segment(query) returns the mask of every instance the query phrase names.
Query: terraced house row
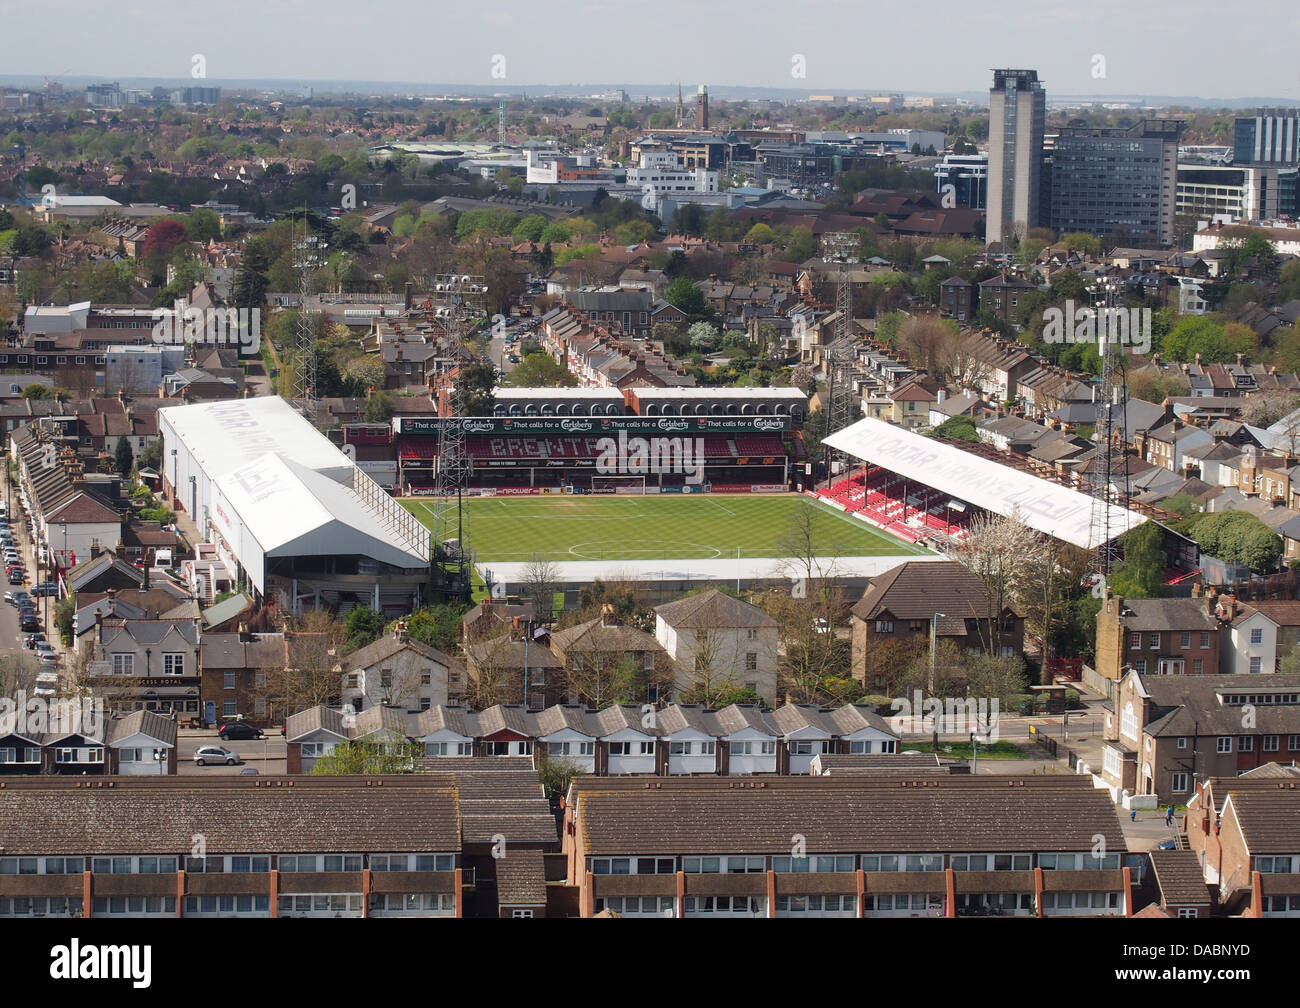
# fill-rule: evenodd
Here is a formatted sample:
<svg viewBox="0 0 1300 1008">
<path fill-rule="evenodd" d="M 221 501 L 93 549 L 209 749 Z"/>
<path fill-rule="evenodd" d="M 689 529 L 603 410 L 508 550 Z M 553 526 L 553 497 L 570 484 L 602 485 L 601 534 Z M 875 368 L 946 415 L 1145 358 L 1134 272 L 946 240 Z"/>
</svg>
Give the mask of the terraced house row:
<svg viewBox="0 0 1300 1008">
<path fill-rule="evenodd" d="M 388 744 L 407 740 L 418 744 L 431 768 L 442 758 L 532 756 L 565 761 L 582 773 L 601 775 L 703 775 L 806 774 L 821 754 L 881 755 L 897 753 L 901 735 L 871 707 L 850 704 L 835 709 L 789 704 L 768 713 L 750 705 L 734 705 L 715 711 L 692 705 L 675 704 L 664 707 L 615 705 L 594 713 L 581 706 L 556 705 L 534 714 L 519 705 L 497 705 L 480 712 L 440 705 L 416 713 L 393 707 L 373 707 L 352 716 L 320 705 L 289 717 L 286 728 L 289 773 L 309 773 L 318 760 L 346 741 Z"/>
</svg>

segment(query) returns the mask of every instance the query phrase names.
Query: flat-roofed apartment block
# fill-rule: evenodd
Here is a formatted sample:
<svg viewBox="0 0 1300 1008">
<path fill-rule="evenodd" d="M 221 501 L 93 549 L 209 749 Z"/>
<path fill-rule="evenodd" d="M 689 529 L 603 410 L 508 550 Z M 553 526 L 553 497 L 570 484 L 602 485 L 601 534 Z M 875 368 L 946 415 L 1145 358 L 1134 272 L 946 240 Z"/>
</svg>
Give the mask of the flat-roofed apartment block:
<svg viewBox="0 0 1300 1008">
<path fill-rule="evenodd" d="M 116 777 L 95 779 L 11 778 L 0 791 L 0 916 L 193 917 L 460 917 L 483 913 L 478 885 L 484 865 L 489 916 L 496 916 L 493 838 L 504 834 L 513 853 L 556 851 L 555 822 L 534 771 L 503 766 L 495 772 L 462 772 L 376 777 L 186 779 Z M 516 871 L 510 885 L 526 899 L 547 891 L 544 878 L 529 880 Z M 543 858 L 530 856 L 520 870 L 544 870 Z"/>
<path fill-rule="evenodd" d="M 1123 863 L 1126 847 L 1115 808 L 1104 793 L 1079 776 L 1028 778 L 882 774 L 851 777 L 796 777 L 747 781 L 702 778 L 643 781 L 582 777 L 570 785 L 562 837 L 568 884 L 577 890 L 580 917 L 606 912 L 641 917 L 818 917 L 1131 916 L 1133 878 Z"/>
<path fill-rule="evenodd" d="M 1269 764 L 1240 777 L 1212 777 L 1201 785 L 1187 807 L 1186 828 L 1188 848 L 1200 862 L 1205 882 L 1210 886 L 1218 914 L 1231 916 L 1300 918 L 1300 771 L 1294 765 Z"/>
</svg>

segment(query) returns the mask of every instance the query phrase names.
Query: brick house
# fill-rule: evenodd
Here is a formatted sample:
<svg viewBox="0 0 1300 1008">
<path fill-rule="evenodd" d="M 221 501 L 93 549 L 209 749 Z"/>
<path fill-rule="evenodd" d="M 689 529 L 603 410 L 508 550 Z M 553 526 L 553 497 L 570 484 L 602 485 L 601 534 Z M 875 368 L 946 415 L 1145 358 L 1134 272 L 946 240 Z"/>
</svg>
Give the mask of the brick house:
<svg viewBox="0 0 1300 1008">
<path fill-rule="evenodd" d="M 1115 701 L 1105 707 L 1105 717 L 1102 776 L 1109 784 L 1133 794 L 1157 796 L 1162 804 L 1186 802 L 1201 781 L 1213 776 L 1232 777 L 1270 763 L 1300 759 L 1300 675 L 1270 675 L 1258 677 L 1227 675 L 1157 675 L 1129 671 L 1117 686 Z"/>
<path fill-rule="evenodd" d="M 866 687 L 885 686 L 895 654 L 879 653 L 885 645 L 920 645 L 929 643 L 932 625 L 937 618 L 936 636 L 940 640 L 951 640 L 967 650 L 987 650 L 991 645 L 993 629 L 999 628 L 1002 655 L 1022 654 L 1024 641 L 1024 620 L 1010 606 L 1003 609 L 999 620 L 990 619 L 990 608 L 995 605 L 983 583 L 967 568 L 956 562 L 920 562 L 908 561 L 874 578 L 860 601 L 851 608 L 852 676 Z"/>
<path fill-rule="evenodd" d="M 1221 914 L 1253 918 L 1300 917 L 1300 853 L 1297 849 L 1296 821 L 1300 818 L 1300 772 L 1293 766 L 1269 764 L 1245 775 L 1210 779 L 1201 784 L 1187 805 L 1186 830 L 1188 849 L 1203 867 L 1203 877 L 1215 898 L 1216 908 Z"/>
<path fill-rule="evenodd" d="M 1218 675 L 1220 667 L 1220 623 L 1215 611 L 1216 605 L 1214 597 L 1192 598 L 1128 599 L 1110 595 L 1109 591 L 1097 616 L 1096 671 L 1107 679 L 1118 682 L 1130 668 L 1142 675 Z"/>
</svg>

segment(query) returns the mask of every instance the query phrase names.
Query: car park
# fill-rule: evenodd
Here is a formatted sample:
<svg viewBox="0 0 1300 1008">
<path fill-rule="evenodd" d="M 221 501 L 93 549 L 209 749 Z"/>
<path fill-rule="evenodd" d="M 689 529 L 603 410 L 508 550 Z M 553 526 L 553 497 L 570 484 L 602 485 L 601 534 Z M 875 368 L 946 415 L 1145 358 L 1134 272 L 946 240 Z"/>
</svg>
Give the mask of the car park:
<svg viewBox="0 0 1300 1008">
<path fill-rule="evenodd" d="M 221 746 L 211 745 L 205 745 L 197 748 L 194 754 L 193 759 L 197 766 L 216 765 L 237 765 L 242 762 L 239 756 L 231 750 Z"/>
<path fill-rule="evenodd" d="M 264 738 L 264 731 L 246 722 L 240 721 L 230 721 L 222 724 L 218 730 L 218 735 L 224 740 L 259 740 Z"/>
</svg>

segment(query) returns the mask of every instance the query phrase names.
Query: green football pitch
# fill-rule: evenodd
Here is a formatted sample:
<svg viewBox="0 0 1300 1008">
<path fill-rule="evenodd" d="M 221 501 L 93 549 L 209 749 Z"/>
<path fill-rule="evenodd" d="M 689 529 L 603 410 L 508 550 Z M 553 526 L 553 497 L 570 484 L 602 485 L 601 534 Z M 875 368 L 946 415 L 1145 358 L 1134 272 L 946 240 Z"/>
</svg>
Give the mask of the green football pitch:
<svg viewBox="0 0 1300 1008">
<path fill-rule="evenodd" d="M 922 554 L 928 551 L 876 530 L 824 504 L 794 495 L 704 495 L 658 496 L 581 496 L 468 498 L 471 548 L 479 562 L 522 562 L 536 558 L 554 561 L 667 559 L 763 558 L 789 555 L 780 545 L 788 536 L 806 502 L 813 512 L 813 542 L 820 556 L 881 556 Z M 431 502 L 407 499 L 400 502 L 427 526 L 433 521 Z"/>
</svg>

